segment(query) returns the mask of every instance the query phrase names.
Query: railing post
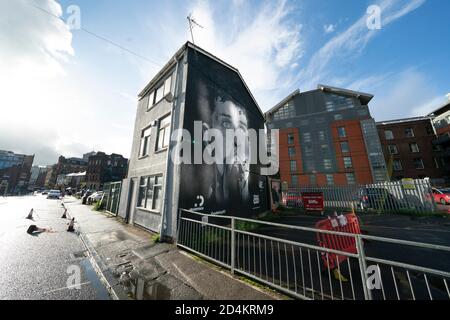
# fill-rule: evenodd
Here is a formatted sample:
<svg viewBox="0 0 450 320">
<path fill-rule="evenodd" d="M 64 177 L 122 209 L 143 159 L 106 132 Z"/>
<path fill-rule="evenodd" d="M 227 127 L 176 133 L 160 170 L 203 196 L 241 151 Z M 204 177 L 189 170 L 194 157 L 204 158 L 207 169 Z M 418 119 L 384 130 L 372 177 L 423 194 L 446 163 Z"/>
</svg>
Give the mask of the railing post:
<svg viewBox="0 0 450 320">
<path fill-rule="evenodd" d="M 357 248 L 359 264 L 361 275 L 364 294 L 366 300 L 372 300 L 372 294 L 370 289 L 368 288 L 367 283 L 367 267 L 364 249 L 363 248 L 363 244 L 361 236 L 357 234 L 355 237 Z"/>
<path fill-rule="evenodd" d="M 231 273 L 234 274 L 235 264 L 235 219 L 236 218 L 232 217 L 231 222 Z"/>
</svg>

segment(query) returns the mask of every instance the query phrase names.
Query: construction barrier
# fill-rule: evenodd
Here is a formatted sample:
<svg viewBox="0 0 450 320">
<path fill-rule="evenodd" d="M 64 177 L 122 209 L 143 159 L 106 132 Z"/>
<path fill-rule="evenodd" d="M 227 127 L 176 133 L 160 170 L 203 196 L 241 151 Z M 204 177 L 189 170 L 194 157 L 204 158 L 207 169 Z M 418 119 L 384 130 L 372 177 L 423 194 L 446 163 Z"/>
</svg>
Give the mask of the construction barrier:
<svg viewBox="0 0 450 320">
<path fill-rule="evenodd" d="M 317 222 L 315 226 L 317 229 L 338 232 L 344 233 L 361 234 L 359 222 L 357 216 L 352 213 L 348 214 L 329 218 Z M 324 248 L 356 254 L 357 252 L 355 237 L 323 233 L 317 233 L 317 240 L 320 246 Z M 334 253 L 322 253 L 322 258 L 325 268 L 333 270 L 341 263 L 349 257 L 343 255 L 339 255 Z"/>
</svg>

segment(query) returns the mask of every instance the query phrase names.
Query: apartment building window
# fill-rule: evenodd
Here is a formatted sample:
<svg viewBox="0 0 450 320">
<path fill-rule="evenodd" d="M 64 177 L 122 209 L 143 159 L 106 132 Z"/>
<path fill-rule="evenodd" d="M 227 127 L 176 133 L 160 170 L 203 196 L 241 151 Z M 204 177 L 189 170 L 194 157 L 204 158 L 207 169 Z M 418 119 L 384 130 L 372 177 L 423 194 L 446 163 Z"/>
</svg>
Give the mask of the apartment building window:
<svg viewBox="0 0 450 320">
<path fill-rule="evenodd" d="M 149 148 L 151 133 L 151 127 L 149 127 L 143 130 L 142 130 L 141 134 L 140 149 L 139 153 L 140 157 L 141 157 L 145 156 L 149 154 Z"/>
<path fill-rule="evenodd" d="M 334 185 L 334 178 L 332 174 L 327 174 L 326 176 L 327 184 L 330 185 Z"/>
<path fill-rule="evenodd" d="M 389 152 L 391 155 L 395 155 L 398 154 L 398 149 L 396 145 L 390 145 L 388 146 Z"/>
<path fill-rule="evenodd" d="M 438 158 L 434 157 L 436 158 L 433 158 L 435 163 L 435 166 L 438 170 L 440 168 L 440 164 Z"/>
<path fill-rule="evenodd" d="M 340 144 L 341 148 L 341 152 L 343 153 L 347 153 L 350 152 L 349 145 L 347 141 L 342 142 Z"/>
<path fill-rule="evenodd" d="M 346 132 L 345 127 L 339 127 L 338 130 L 338 136 L 341 138 L 345 138 L 347 136 Z"/>
<path fill-rule="evenodd" d="M 351 185 L 355 185 L 356 184 L 356 180 L 355 175 L 354 173 L 346 173 L 347 184 Z"/>
<path fill-rule="evenodd" d="M 160 212 L 161 208 L 162 192 L 162 175 L 156 175 L 150 176 L 141 177 L 140 181 L 139 192 L 139 199 L 138 203 L 140 208 L 142 208 L 158 212 Z"/>
<path fill-rule="evenodd" d="M 315 167 L 315 164 L 313 160 L 309 160 L 305 161 L 305 171 L 310 172 L 314 171 Z"/>
<path fill-rule="evenodd" d="M 412 143 L 408 146 L 410 146 L 410 151 L 413 153 L 418 153 L 420 152 L 419 147 L 417 143 Z"/>
<path fill-rule="evenodd" d="M 287 137 L 288 143 L 290 145 L 294 144 L 294 134 L 290 133 Z"/>
<path fill-rule="evenodd" d="M 303 139 L 305 143 L 307 143 L 311 142 L 311 133 L 304 133 L 303 135 Z"/>
<path fill-rule="evenodd" d="M 386 130 L 384 131 L 385 139 L 388 140 L 392 140 L 394 139 L 394 135 L 392 131 L 390 130 Z"/>
<path fill-rule="evenodd" d="M 326 140 L 326 136 L 324 131 L 319 131 L 318 136 L 319 136 L 319 140 L 322 141 Z"/>
<path fill-rule="evenodd" d="M 317 180 L 315 175 L 311 175 L 309 176 L 310 184 L 310 185 L 314 186 L 317 185 Z"/>
<path fill-rule="evenodd" d="M 394 160 L 393 163 L 393 167 L 394 171 L 401 171 L 403 170 L 401 161 L 399 160 Z"/>
<path fill-rule="evenodd" d="M 159 121 L 159 122 L 157 142 L 157 151 L 162 150 L 168 147 L 169 145 L 170 137 L 170 133 L 171 115 L 169 115 L 162 118 Z"/>
<path fill-rule="evenodd" d="M 297 162 L 295 160 L 291 160 L 290 163 L 290 171 L 292 172 L 296 172 L 297 170 Z"/>
<path fill-rule="evenodd" d="M 149 110 L 152 106 L 156 104 L 160 101 L 168 94 L 171 92 L 172 74 L 162 83 L 162 84 L 153 91 L 150 93 L 149 98 L 147 110 Z"/>
<path fill-rule="evenodd" d="M 418 170 L 420 170 L 424 169 L 424 164 L 422 159 L 420 158 L 415 158 L 414 161 L 415 168 Z"/>
<path fill-rule="evenodd" d="M 333 169 L 332 168 L 332 161 L 329 159 L 324 159 L 323 161 L 324 165 L 324 169 L 327 170 Z"/>
<path fill-rule="evenodd" d="M 304 148 L 305 148 L 305 156 L 307 157 L 311 157 L 313 154 L 313 149 L 311 144 L 306 144 Z"/>
<path fill-rule="evenodd" d="M 432 148 L 433 151 L 438 152 L 442 150 L 441 146 L 439 145 L 433 145 Z"/>
<path fill-rule="evenodd" d="M 296 153 L 295 147 L 289 147 L 288 150 L 289 157 L 295 157 Z"/>
<path fill-rule="evenodd" d="M 293 117 L 295 117 L 295 107 L 293 102 L 292 101 L 281 107 L 274 113 L 274 120 L 282 120 L 289 119 Z"/>
<path fill-rule="evenodd" d="M 292 175 L 291 178 L 291 186 L 298 186 L 298 176 L 296 175 Z"/>
<path fill-rule="evenodd" d="M 352 161 L 352 158 L 350 157 L 345 157 L 343 158 L 344 162 L 344 166 L 347 170 L 348 169 L 353 167 Z"/>
<path fill-rule="evenodd" d="M 409 138 L 415 137 L 414 132 L 412 128 L 406 128 L 405 131 L 405 136 Z"/>
</svg>

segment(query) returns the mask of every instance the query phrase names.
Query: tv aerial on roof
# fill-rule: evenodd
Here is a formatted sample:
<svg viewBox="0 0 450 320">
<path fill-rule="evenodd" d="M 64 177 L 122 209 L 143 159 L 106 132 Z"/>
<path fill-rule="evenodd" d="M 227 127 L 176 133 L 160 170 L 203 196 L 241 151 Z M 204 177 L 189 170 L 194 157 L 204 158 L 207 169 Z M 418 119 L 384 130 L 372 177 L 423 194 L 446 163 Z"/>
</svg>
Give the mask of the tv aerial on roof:
<svg viewBox="0 0 450 320">
<path fill-rule="evenodd" d="M 195 27 L 199 27 L 203 29 L 205 28 L 198 23 L 196 21 L 192 15 L 193 14 L 189 14 L 189 16 L 187 18 L 189 26 L 188 25 L 191 34 L 192 42 L 195 46 L 193 31 L 193 30 Z"/>
</svg>

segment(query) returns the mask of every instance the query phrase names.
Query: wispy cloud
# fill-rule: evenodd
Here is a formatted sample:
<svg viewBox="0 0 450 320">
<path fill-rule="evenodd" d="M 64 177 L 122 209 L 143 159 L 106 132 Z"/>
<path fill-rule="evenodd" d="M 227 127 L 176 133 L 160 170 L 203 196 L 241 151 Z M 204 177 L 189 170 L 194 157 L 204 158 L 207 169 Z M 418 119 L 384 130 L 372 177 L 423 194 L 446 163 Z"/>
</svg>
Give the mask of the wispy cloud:
<svg viewBox="0 0 450 320">
<path fill-rule="evenodd" d="M 331 39 L 312 56 L 305 69 L 301 71 L 297 79 L 302 89 L 311 89 L 321 82 L 329 82 L 331 71 L 329 67 L 331 62 L 342 61 L 353 57 L 362 52 L 370 40 L 380 33 L 390 24 L 423 5 L 426 0 L 412 0 L 408 2 L 397 0 L 383 0 L 376 3 L 381 9 L 381 16 L 382 30 L 369 30 L 367 26 L 367 21 L 368 15 L 365 13 L 354 23 L 344 31 Z M 334 74 L 330 77 L 339 77 L 339 75 Z"/>
<path fill-rule="evenodd" d="M 301 58 L 303 47 L 301 37 L 301 25 L 289 18 L 293 8 L 286 4 L 286 1 L 278 1 L 274 3 L 264 3 L 261 7 L 242 9 L 242 3 L 233 2 L 228 10 L 214 10 L 211 6 L 212 2 L 200 1 L 192 9 L 193 16 L 206 28 L 197 30 L 195 34 L 195 40 L 198 45 L 222 58 L 239 69 L 251 89 L 262 106 L 269 106 L 277 101 L 279 94 L 273 94 L 281 90 L 287 90 L 288 84 L 285 80 L 295 72 L 296 61 Z M 232 29 L 226 24 L 217 21 L 234 21 Z"/>
<path fill-rule="evenodd" d="M 327 34 L 333 33 L 335 30 L 335 25 L 331 24 L 327 24 L 329 25 L 324 25 L 324 32 Z"/>
</svg>

